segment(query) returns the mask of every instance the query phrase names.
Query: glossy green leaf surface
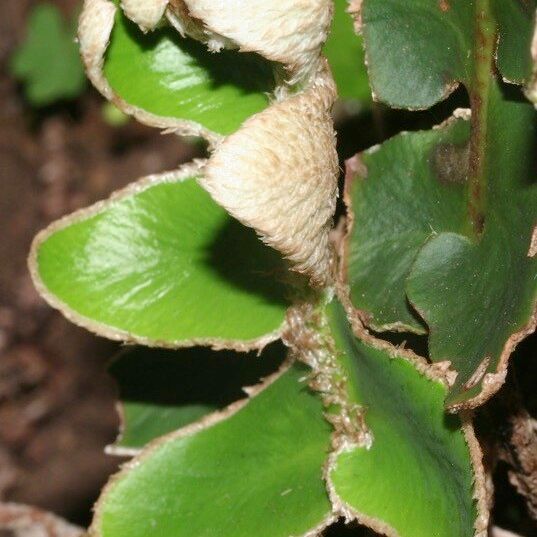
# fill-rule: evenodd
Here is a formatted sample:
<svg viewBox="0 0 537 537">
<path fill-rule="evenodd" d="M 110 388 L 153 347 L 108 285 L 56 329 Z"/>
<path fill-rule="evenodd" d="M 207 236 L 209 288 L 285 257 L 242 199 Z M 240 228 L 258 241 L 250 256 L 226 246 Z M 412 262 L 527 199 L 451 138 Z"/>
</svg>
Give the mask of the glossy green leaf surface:
<svg viewBox="0 0 537 537">
<path fill-rule="evenodd" d="M 322 468 L 329 448 L 331 429 L 324 419 L 321 402 L 301 380 L 308 372 L 296 364 L 236 413 L 227 419 L 184 438 L 169 437 L 134 459 L 134 464 L 111 482 L 100 500 L 93 525 L 94 534 L 103 537 L 181 537 L 204 536 L 219 537 L 240 536 L 279 537 L 300 536 L 322 523 L 331 510 L 322 476 Z"/>
<path fill-rule="evenodd" d="M 28 20 L 26 32 L 26 39 L 14 55 L 11 62 L 11 69 L 14 76 L 25 83 L 25 92 L 28 99 L 33 105 L 40 106 L 48 105 L 58 100 L 78 97 L 86 85 L 85 77 L 77 46 L 74 40 L 74 32 L 72 28 L 68 28 L 60 12 L 54 5 L 41 4 L 34 7 Z"/>
<path fill-rule="evenodd" d="M 205 45 L 189 38 L 182 38 L 175 29 L 164 27 L 145 34 L 118 10 L 114 27 L 104 63 L 104 75 L 115 92 L 128 103 L 158 116 L 170 117 L 195 122 L 212 131 L 221 134 L 229 134 L 237 129 L 244 120 L 253 114 L 262 110 L 268 105 L 268 96 L 273 90 L 275 85 L 271 64 L 256 55 L 231 51 L 216 53 L 209 52 Z"/>
<path fill-rule="evenodd" d="M 394 107 L 417 109 L 427 108 L 446 97 L 460 81 L 467 87 L 474 85 L 473 68 L 483 37 L 475 21 L 482 17 L 484 10 L 490 9 L 498 25 L 497 39 L 498 47 L 496 58 L 500 72 L 508 80 L 519 83 L 524 82 L 531 72 L 531 60 L 530 51 L 535 19 L 536 0 L 412 0 L 364 0 L 362 7 L 363 32 L 371 86 L 378 99 Z"/>
<path fill-rule="evenodd" d="M 516 337 L 530 322 L 535 307 L 537 286 L 536 259 L 528 256 L 537 210 L 534 161 L 535 141 L 535 115 L 531 106 L 508 95 L 504 95 L 493 85 L 488 115 L 484 157 L 486 182 L 484 232 L 477 237 L 472 233 L 467 208 L 468 126 L 463 120 L 430 132 L 399 135 L 363 157 L 367 172 L 365 179 L 358 174 L 350 183 L 348 193 L 355 221 L 346 245 L 346 276 L 349 282 L 352 303 L 375 329 L 403 328 L 416 331 L 422 326 L 414 319 L 412 306 L 418 311 L 430 329 L 429 346 L 431 359 L 435 361 L 449 360 L 459 376 L 447 400 L 448 405 L 456 405 L 481 394 L 483 374 L 496 372 L 503 367 Z M 473 376 L 479 367 L 480 377 Z"/>
<path fill-rule="evenodd" d="M 365 55 L 360 37 L 355 32 L 352 18 L 347 12 L 348 0 L 334 0 L 334 12 L 331 32 L 325 45 L 323 51 L 329 61 L 331 70 L 337 85 L 339 97 L 343 99 L 353 99 L 358 100 L 365 104 L 371 102 L 371 95 L 365 63 Z"/>
<path fill-rule="evenodd" d="M 420 169 L 415 164 L 423 154 L 422 148 L 408 148 L 405 155 L 389 154 L 390 142 L 379 151 L 379 160 L 386 160 L 376 183 L 381 194 L 372 193 L 377 204 L 364 210 L 355 225 L 357 236 L 363 226 L 370 232 L 366 239 L 358 237 L 355 252 L 348 250 L 349 280 L 353 279 L 351 264 L 354 260 L 358 286 L 351 293 L 356 306 L 372 314 L 371 323 L 376 328 L 403 328 L 416 330 L 416 324 L 409 322 L 412 309 L 403 302 L 407 299 L 430 328 L 429 350 L 432 361 L 449 361 L 458 375 L 446 403 L 454 408 L 481 404 L 497 390 L 504 379 L 508 358 L 516 343 L 532 329 L 536 291 L 536 260 L 529 254 L 537 207 L 535 203 L 535 118 L 531 106 L 525 103 L 520 89 L 496 81 L 495 62 L 504 77 L 522 81 L 528 62 L 528 32 L 535 6 L 534 0 L 523 3 L 507 0 L 437 1 L 420 0 L 409 6 L 398 0 L 364 0 L 363 7 L 364 33 L 373 89 L 380 98 L 395 106 L 422 107 L 435 103 L 454 80 L 463 82 L 469 94 L 472 117 L 468 140 L 445 146 L 438 131 L 430 134 L 439 141 Z M 388 261 L 383 229 L 393 230 L 392 242 L 400 248 L 391 259 L 392 270 L 381 267 Z M 378 216 L 374 215 L 379 199 L 388 198 L 394 187 L 392 176 L 399 177 L 395 197 Z M 416 230 L 418 221 L 431 229 L 411 246 L 408 236 Z M 358 251 L 369 246 L 375 251 L 359 261 Z M 415 187 L 419 180 L 426 180 L 429 190 L 419 193 Z M 388 279 L 380 281 L 372 270 L 382 270 Z M 369 192 L 366 186 L 355 187 L 358 194 Z M 377 287 L 363 292 L 364 281 Z M 418 243 L 429 235 L 429 240 L 422 250 Z M 414 223 L 407 208 L 414 208 Z M 364 217 L 374 220 L 364 225 Z M 406 296 L 402 293 L 406 278 Z M 375 83 L 373 72 L 378 70 Z"/>
<path fill-rule="evenodd" d="M 462 120 L 455 120 L 444 126 L 431 131 L 401 134 L 386 142 L 379 148 L 365 152 L 349 165 L 346 189 L 346 200 L 353 225 L 345 240 L 344 268 L 353 305 L 363 312 L 362 316 L 375 330 L 404 329 L 415 332 L 424 332 L 424 326 L 408 303 L 405 288 L 405 281 L 418 252 L 429 237 L 441 231 L 461 232 L 467 223 L 464 191 L 468 154 L 469 123 Z"/>
<path fill-rule="evenodd" d="M 281 345 L 275 344 L 265 348 L 260 356 L 256 352 L 242 353 L 230 351 L 215 351 L 201 347 L 175 350 L 152 349 L 141 347 L 122 353 L 112 364 L 109 370 L 118 385 L 122 424 L 120 437 L 113 446 L 120 448 L 141 448 L 150 441 L 180 428 L 199 419 L 205 415 L 244 397 L 243 387 L 253 385 L 277 369 L 285 352 Z"/>
<path fill-rule="evenodd" d="M 364 0 L 362 6 L 363 34 L 371 86 L 377 98 L 394 107 L 428 108 L 448 95 L 457 81 L 469 82 L 474 38 L 474 0 L 391 0 Z"/>
<path fill-rule="evenodd" d="M 410 362 L 360 341 L 353 334 L 344 311 L 340 304 L 334 301 L 328 307 L 329 324 L 339 362 L 344 367 L 350 400 L 364 407 L 366 425 L 374 436 L 371 448 L 358 447 L 343 451 L 337 458 L 329 476 L 340 499 L 351 509 L 369 519 L 369 524 L 384 531 L 388 528 L 401 537 L 473 537 L 476 512 L 473 497 L 473 471 L 469 451 L 457 417 L 444 412 L 445 386 L 422 376 Z"/>
<path fill-rule="evenodd" d="M 497 65 L 503 77 L 509 81 L 521 84 L 527 82 L 532 72 L 533 63 L 531 55 L 531 45 L 536 19 L 537 0 L 492 0 L 494 15 L 500 27 L 500 34 L 497 55 Z"/>
<path fill-rule="evenodd" d="M 448 400 L 448 404 L 456 404 L 477 395 L 481 389 L 481 378 L 472 378 L 478 367 L 482 374 L 497 372 L 502 356 L 505 361 L 510 353 L 510 339 L 530 322 L 537 301 L 537 258 L 530 256 L 530 247 L 537 214 L 537 193 L 535 161 L 535 112 L 532 106 L 512 96 L 503 94 L 493 85 L 487 115 L 486 152 L 484 172 L 487 180 L 484 229 L 482 235 L 475 239 L 444 232 L 429 242 L 419 254 L 409 278 L 407 287 L 409 299 L 422 315 L 430 327 L 430 353 L 433 360 L 450 360 L 459 375 Z"/>
<path fill-rule="evenodd" d="M 104 205 L 98 205 L 61 224 L 42 237 L 36 249 L 37 275 L 53 305 L 61 308 L 78 323 L 108 337 L 169 345 L 190 344 L 192 340 L 210 343 L 223 340 L 252 341 L 276 330 L 283 324 L 287 303 L 285 286 L 278 281 L 285 276 L 285 267 L 276 252 L 263 245 L 252 230 L 245 228 L 220 208 L 193 178 L 184 180 L 159 180 L 133 187 Z"/>
</svg>

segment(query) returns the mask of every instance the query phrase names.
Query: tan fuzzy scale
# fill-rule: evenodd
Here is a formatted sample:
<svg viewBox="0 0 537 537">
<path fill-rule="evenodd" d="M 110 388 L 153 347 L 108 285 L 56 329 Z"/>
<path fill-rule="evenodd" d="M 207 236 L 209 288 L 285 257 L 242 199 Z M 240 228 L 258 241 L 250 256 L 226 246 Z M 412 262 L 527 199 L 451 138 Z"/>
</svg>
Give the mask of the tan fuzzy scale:
<svg viewBox="0 0 537 537">
<path fill-rule="evenodd" d="M 121 7 L 126 16 L 134 22 L 144 31 L 153 30 L 162 18 L 168 4 L 168 0 L 121 0 Z"/>
<path fill-rule="evenodd" d="M 241 51 L 256 52 L 268 59 L 286 65 L 291 81 L 304 80 L 315 71 L 319 61 L 321 47 L 327 38 L 332 17 L 333 3 L 329 0 L 273 0 L 268 7 L 263 0 L 122 0 L 121 6 L 127 17 L 137 23 L 143 31 L 154 29 L 165 13 L 172 24 L 182 35 L 187 35 L 207 44 L 210 51 L 218 52 L 224 48 L 237 48 Z"/>
<path fill-rule="evenodd" d="M 286 65 L 294 80 L 308 77 L 308 73 L 314 73 L 319 61 L 321 47 L 327 38 L 332 17 L 333 5 L 331 0 L 253 0 L 178 0 L 188 8 L 190 16 L 202 22 L 207 32 L 222 36 L 234 42 L 241 51 L 256 52 L 268 59 Z M 173 10 L 176 0 L 171 2 L 169 9 Z"/>
<path fill-rule="evenodd" d="M 236 49 L 237 45 L 230 40 L 210 30 L 198 19 L 192 17 L 184 0 L 169 0 L 170 7 L 166 12 L 169 21 L 182 36 L 188 36 L 198 41 L 206 44 L 208 49 L 212 52 L 218 52 L 225 48 L 228 49 Z"/>
<path fill-rule="evenodd" d="M 289 310 L 287 316 L 287 329 L 282 338 L 285 343 L 291 350 L 291 355 L 311 368 L 311 372 L 308 378 L 308 386 L 320 395 L 326 409 L 325 418 L 333 427 L 333 432 L 331 440 L 332 452 L 347 451 L 358 447 L 371 448 L 374 440 L 372 432 L 367 428 L 365 421 L 366 408 L 349 401 L 348 382 L 344 371 L 339 362 L 334 342 L 330 335 L 326 320 L 322 313 L 310 304 L 303 304 Z"/>
<path fill-rule="evenodd" d="M 200 183 L 214 199 L 242 223 L 255 229 L 265 243 L 278 250 L 293 263 L 293 270 L 308 275 L 314 285 L 324 285 L 329 277 L 331 258 L 329 244 L 329 237 L 337 196 L 338 163 L 333 126 L 329 111 L 336 95 L 333 81 L 326 71 L 308 90 L 275 104 L 248 119 L 238 131 L 227 138 L 218 146 L 208 163 Z"/>
</svg>

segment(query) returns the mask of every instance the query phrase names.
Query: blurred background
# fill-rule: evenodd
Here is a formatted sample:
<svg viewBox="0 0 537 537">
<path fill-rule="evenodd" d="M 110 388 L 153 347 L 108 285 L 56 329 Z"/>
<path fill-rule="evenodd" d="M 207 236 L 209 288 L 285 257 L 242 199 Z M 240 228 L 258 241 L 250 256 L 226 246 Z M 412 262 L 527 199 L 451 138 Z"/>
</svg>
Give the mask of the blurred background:
<svg viewBox="0 0 537 537">
<path fill-rule="evenodd" d="M 0 500 L 21 502 L 44 507 L 83 525 L 88 522 L 91 506 L 107 477 L 117 467 L 118 459 L 103 455 L 103 447 L 116 437 L 118 423 L 114 400 L 114 387 L 104 368 L 118 346 L 74 326 L 46 305 L 34 291 L 26 266 L 26 259 L 33 236 L 52 220 L 104 197 L 142 175 L 173 168 L 192 157 L 196 151 L 195 147 L 128 120 L 90 88 L 83 73 L 74 36 L 81 0 L 56 0 L 45 4 L 31 0 L 2 0 L 0 23 L 0 266 Z"/>
<path fill-rule="evenodd" d="M 49 510 L 83 526 L 91 520 L 91 508 L 102 486 L 122 460 L 104 454 L 103 448 L 117 436 L 118 419 L 115 407 L 115 388 L 105 366 L 120 347 L 72 325 L 43 302 L 33 289 L 25 263 L 33 235 L 53 220 L 108 196 L 111 192 L 144 175 L 170 169 L 203 153 L 203 147 L 133 122 L 99 96 L 85 80 L 75 41 L 76 21 L 82 0 L 2 0 L 0 23 L 0 273 L 0 500 L 26 503 Z M 428 128 L 446 118 L 455 107 L 467 104 L 466 94 L 459 90 L 446 102 L 422 113 L 389 111 L 380 106 L 357 102 L 337 107 L 338 139 L 341 160 L 405 128 Z M 507 463 L 494 461 L 496 492 L 494 516 L 498 524 L 528 537 L 537 534 L 524 502 L 507 480 Z M 519 380 L 516 388 L 530 412 L 536 415 L 535 373 L 534 336 L 521 345 L 512 361 Z M 509 414 L 514 382 L 513 374 L 494 407 L 488 406 L 478 415 L 482 442 L 495 446 L 502 442 L 501 418 Z M 328 536 L 361 534 L 338 527 L 327 531 Z M 409 341 L 409 345 L 422 350 L 424 341 Z M 498 433 L 489 438 L 488 431 Z"/>
</svg>

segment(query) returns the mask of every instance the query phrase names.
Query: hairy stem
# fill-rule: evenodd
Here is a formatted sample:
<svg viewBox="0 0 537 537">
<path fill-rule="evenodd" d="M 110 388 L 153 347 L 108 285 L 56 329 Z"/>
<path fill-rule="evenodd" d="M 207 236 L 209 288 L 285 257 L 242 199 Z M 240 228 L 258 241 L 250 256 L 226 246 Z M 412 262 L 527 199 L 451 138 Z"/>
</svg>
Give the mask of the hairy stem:
<svg viewBox="0 0 537 537">
<path fill-rule="evenodd" d="M 468 190 L 468 207 L 470 219 L 473 225 L 474 232 L 479 235 L 483 229 L 486 200 L 486 155 L 488 116 L 488 106 L 491 86 L 494 82 L 494 51 L 496 39 L 496 25 L 490 9 L 490 0 L 475 0 L 475 30 L 474 69 L 470 92 L 470 97 L 472 112 L 472 132 L 470 150 L 470 160 Z"/>
</svg>

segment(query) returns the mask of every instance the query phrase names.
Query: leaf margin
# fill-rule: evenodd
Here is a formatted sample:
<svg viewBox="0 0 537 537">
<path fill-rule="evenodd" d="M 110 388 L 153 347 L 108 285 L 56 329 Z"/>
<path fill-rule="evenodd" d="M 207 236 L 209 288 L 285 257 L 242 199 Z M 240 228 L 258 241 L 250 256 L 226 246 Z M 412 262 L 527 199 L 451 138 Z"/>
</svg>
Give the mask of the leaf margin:
<svg viewBox="0 0 537 537">
<path fill-rule="evenodd" d="M 339 300 L 345 311 L 350 328 L 354 336 L 363 342 L 389 354 L 392 359 L 404 360 L 412 366 L 420 375 L 449 389 L 452 375 L 449 369 L 449 362 L 441 362 L 431 363 L 411 350 L 403 346 L 395 346 L 388 341 L 377 338 L 368 331 L 362 319 L 353 306 L 340 281 L 336 281 L 335 299 Z M 474 537 L 487 537 L 490 518 L 490 509 L 493 501 L 490 480 L 483 462 L 483 451 L 477 439 L 472 421 L 473 417 L 473 411 L 469 410 L 458 413 L 464 439 L 467 446 L 474 478 L 473 497 L 476 507 L 476 518 L 474 524 Z M 357 521 L 373 530 L 389 537 L 400 537 L 397 531 L 380 519 L 366 515 L 353 508 L 339 498 L 329 474 L 336 468 L 339 455 L 347 451 L 346 445 L 342 445 L 329 453 L 325 467 L 325 480 L 328 492 L 334 511 L 348 523 Z M 362 416 L 367 430 L 367 408 Z M 365 448 L 366 444 L 356 446 L 361 449 Z"/>
<path fill-rule="evenodd" d="M 382 142 L 357 153 L 345 161 L 345 174 L 342 195 L 342 199 L 346 210 L 346 214 L 341 231 L 335 238 L 335 247 L 338 259 L 337 272 L 337 282 L 338 294 L 341 296 L 345 295 L 347 303 L 353 312 L 353 316 L 357 315 L 364 328 L 369 328 L 376 332 L 406 332 L 418 335 L 428 335 L 429 329 L 422 316 L 412 303 L 412 308 L 423 324 L 423 330 L 401 321 L 387 324 L 374 322 L 374 313 L 357 307 L 352 304 L 348 274 L 349 268 L 349 257 L 352 235 L 356 222 L 356 216 L 354 211 L 351 191 L 353 183 L 357 180 L 357 175 L 360 174 L 360 179 L 366 181 L 369 171 L 362 159 L 363 155 L 372 155 L 381 149 L 386 143 L 401 137 L 416 135 L 422 133 L 430 133 L 452 127 L 458 121 L 470 122 L 472 113 L 470 108 L 456 108 L 449 116 L 439 123 L 434 125 L 431 129 L 421 129 L 414 131 L 401 131 Z M 432 229 L 430 236 L 426 237 L 417 251 L 404 280 L 405 284 L 401 291 L 406 295 L 406 282 L 417 257 L 427 242 L 439 234 Z"/>
<path fill-rule="evenodd" d="M 112 378 L 115 401 L 115 408 L 119 423 L 115 437 L 112 443 L 107 444 L 104 448 L 105 455 L 130 458 L 138 455 L 151 442 L 159 437 L 155 437 L 141 446 L 130 446 L 121 443 L 125 432 L 129 427 L 129 421 L 126 417 L 126 408 L 130 402 L 122 396 L 122 387 L 121 380 L 112 370 L 114 366 L 124 360 L 128 361 L 131 354 L 141 351 L 179 351 L 184 350 L 198 351 L 204 347 L 184 347 L 180 349 L 149 349 L 145 347 L 133 346 L 126 346 L 111 356 L 107 363 L 106 367 L 108 374 Z M 176 429 L 178 431 L 199 423 L 213 414 L 222 412 L 234 404 L 237 404 L 245 399 L 249 399 L 251 392 L 268 377 L 279 372 L 289 361 L 289 350 L 280 339 L 270 345 L 280 345 L 281 351 L 285 353 L 285 357 L 277 367 L 272 367 L 272 372 L 258 376 L 257 381 L 253 384 L 248 383 L 240 384 L 241 395 L 231 401 L 209 411 L 192 421 Z M 210 352 L 217 354 L 224 351 L 234 352 L 245 361 L 258 360 L 262 361 L 269 357 L 265 355 L 267 348 L 250 350 L 249 352 L 237 351 L 230 349 L 222 349 L 217 351 L 209 347 Z M 185 358 L 182 356 L 175 356 L 168 359 L 180 361 Z M 247 356 L 254 352 L 256 356 Z M 267 354 L 271 353 L 270 347 Z M 172 431 L 164 434 L 172 434 Z"/>
<path fill-rule="evenodd" d="M 109 45 L 113 29 L 116 23 L 115 19 L 119 8 L 110 0 L 84 0 L 83 8 L 79 20 L 78 38 L 80 46 L 80 52 L 87 76 L 93 85 L 105 99 L 111 102 L 119 109 L 139 122 L 148 126 L 163 129 L 165 133 L 173 133 L 179 136 L 192 136 L 204 138 L 212 149 L 225 137 L 208 129 L 195 121 L 156 115 L 129 103 L 118 95 L 113 89 L 104 75 L 104 58 Z M 99 32 L 92 31 L 96 26 L 100 28 Z"/>
<path fill-rule="evenodd" d="M 248 405 L 250 401 L 274 383 L 294 366 L 295 360 L 289 352 L 284 361 L 277 371 L 264 378 L 258 383 L 252 386 L 243 388 L 246 397 L 236 401 L 220 410 L 211 413 L 192 423 L 173 432 L 155 439 L 145 446 L 120 468 L 118 472 L 112 475 L 101 490 L 99 497 L 93 507 L 93 518 L 87 533 L 87 537 L 103 537 L 99 529 L 101 522 L 103 504 L 108 491 L 125 475 L 131 470 L 135 468 L 161 446 L 167 442 L 192 436 L 201 431 L 207 430 L 214 425 L 221 423 L 232 417 Z M 325 516 L 318 525 L 310 529 L 306 533 L 291 537 L 318 537 L 321 532 L 337 521 L 338 515 L 331 510 Z M 322 477 L 324 485 L 324 471 Z"/>
<path fill-rule="evenodd" d="M 279 327 L 257 338 L 248 340 L 217 338 L 195 338 L 173 341 L 165 341 L 144 336 L 136 336 L 127 331 L 98 322 L 76 312 L 67 304 L 52 293 L 47 287 L 39 274 L 38 253 L 40 245 L 56 232 L 66 228 L 74 223 L 86 220 L 100 213 L 116 202 L 129 196 L 141 193 L 145 190 L 160 184 L 172 182 L 180 182 L 200 174 L 208 161 L 204 159 L 197 159 L 171 171 L 147 175 L 112 193 L 108 198 L 73 212 L 53 222 L 39 232 L 33 239 L 27 261 L 28 268 L 33 285 L 43 299 L 53 308 L 59 311 L 70 322 L 97 335 L 113 341 L 118 341 L 124 344 L 136 344 L 155 348 L 178 349 L 196 346 L 209 347 L 215 350 L 233 350 L 239 352 L 245 352 L 255 350 L 261 351 L 266 345 L 280 339 L 287 326 L 287 318 L 286 314 Z"/>
<path fill-rule="evenodd" d="M 532 334 L 537 330 L 537 297 L 534 304 L 533 312 L 529 315 L 527 323 L 523 325 L 509 336 L 505 342 L 498 358 L 495 372 L 487 372 L 489 357 L 485 357 L 477 366 L 472 376 L 468 379 L 467 383 L 475 382 L 481 388 L 478 394 L 461 402 L 451 404 L 447 407 L 448 411 L 455 413 L 473 410 L 481 406 L 491 399 L 501 389 L 507 377 L 511 357 L 519 343 Z M 420 257 L 428 246 L 443 235 L 452 235 L 448 232 L 443 232 L 429 237 L 422 246 L 415 259 L 405 281 L 405 293 L 412 306 L 428 328 L 428 344 L 429 348 L 432 335 L 436 330 L 432 322 L 428 322 L 424 313 L 411 297 L 407 290 Z M 451 363 L 447 361 L 451 374 L 449 378 L 450 388 L 454 383 L 457 370 L 451 368 Z M 462 241 L 472 244 L 469 238 L 462 235 L 454 234 Z M 537 235 L 537 224 L 533 231 L 532 244 Z M 530 244 L 530 250 L 527 257 L 534 257 L 530 255 L 532 245 Z M 434 362 L 440 364 L 444 362 Z"/>
</svg>

